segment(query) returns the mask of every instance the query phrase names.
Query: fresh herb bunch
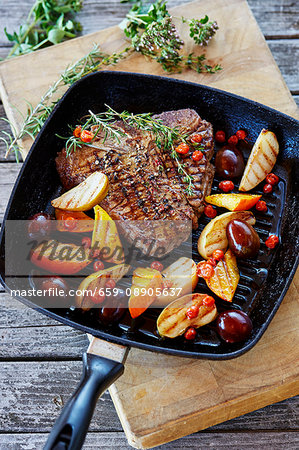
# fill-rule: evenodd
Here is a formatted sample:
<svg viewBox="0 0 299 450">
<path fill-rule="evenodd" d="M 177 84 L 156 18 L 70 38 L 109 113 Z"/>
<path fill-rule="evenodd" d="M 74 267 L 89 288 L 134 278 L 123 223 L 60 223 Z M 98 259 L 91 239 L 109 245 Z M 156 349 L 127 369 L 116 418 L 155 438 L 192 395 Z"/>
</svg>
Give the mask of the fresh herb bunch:
<svg viewBox="0 0 299 450">
<path fill-rule="evenodd" d="M 204 53 L 198 56 L 192 54 L 184 55 L 181 51 L 184 45 L 184 41 L 180 37 L 166 6 L 166 1 L 162 0 L 157 0 L 152 4 L 133 0 L 134 4 L 124 20 L 120 25 L 127 37 L 131 39 L 131 44 L 137 52 L 158 62 L 165 71 L 172 73 L 182 71 L 185 67 L 200 72 L 205 72 L 214 73 L 222 68 L 218 65 L 212 66 L 205 63 L 206 57 Z M 180 18 L 182 22 L 188 24 L 190 37 L 199 45 L 206 46 L 218 28 L 216 21 L 209 21 L 208 15 L 201 19 L 192 19 Z"/>
<path fill-rule="evenodd" d="M 30 11 L 25 24 L 21 25 L 18 31 L 14 31 L 11 35 L 4 27 L 4 31 L 9 41 L 15 43 L 7 57 L 8 58 L 32 52 L 42 47 L 61 42 L 67 38 L 73 38 L 82 28 L 79 22 L 74 20 L 74 16 L 82 7 L 82 0 L 36 0 Z"/>
<path fill-rule="evenodd" d="M 207 15 L 201 19 L 192 19 L 190 20 L 182 17 L 182 21 L 189 24 L 190 33 L 190 37 L 193 39 L 196 44 L 200 45 L 207 46 L 210 40 L 215 34 L 219 27 L 216 21 L 209 21 L 209 17 Z"/>
<path fill-rule="evenodd" d="M 193 177 L 186 172 L 184 164 L 175 149 L 175 146 L 180 142 L 187 142 L 188 138 L 188 134 L 181 134 L 177 128 L 172 128 L 165 125 L 158 119 L 154 119 L 152 113 L 133 114 L 127 111 L 124 111 L 119 113 L 106 104 L 107 111 L 96 114 L 89 110 L 89 115 L 85 117 L 80 125 L 81 131 L 93 129 L 93 136 L 90 142 L 87 143 L 81 140 L 81 137 L 73 134 L 69 137 L 65 138 L 60 136 L 59 137 L 66 140 L 65 148 L 67 156 L 79 149 L 84 145 L 93 147 L 94 143 L 100 132 L 104 131 L 103 144 L 107 138 L 118 141 L 125 135 L 125 132 L 116 125 L 117 120 L 121 120 L 126 124 L 134 128 L 153 133 L 156 143 L 159 148 L 164 148 L 176 162 L 179 173 L 183 175 L 183 181 L 187 184 L 186 189 L 186 194 L 190 196 L 194 191 Z"/>
</svg>

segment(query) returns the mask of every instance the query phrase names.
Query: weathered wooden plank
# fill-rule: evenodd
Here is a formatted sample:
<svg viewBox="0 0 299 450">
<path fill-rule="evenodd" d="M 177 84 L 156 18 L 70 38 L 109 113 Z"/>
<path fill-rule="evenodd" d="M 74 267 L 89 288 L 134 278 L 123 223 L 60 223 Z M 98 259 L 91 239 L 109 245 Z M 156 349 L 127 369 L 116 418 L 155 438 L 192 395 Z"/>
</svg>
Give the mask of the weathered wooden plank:
<svg viewBox="0 0 299 450">
<path fill-rule="evenodd" d="M 33 309 L 26 306 L 20 302 L 13 298 L 8 294 L 4 292 L 0 292 L 0 331 L 3 327 L 7 329 L 9 328 L 35 326 L 35 327 L 42 326 L 51 326 L 60 325 L 60 323 L 38 312 Z"/>
<path fill-rule="evenodd" d="M 12 431 L 17 432 L 39 432 L 49 431 L 65 403 L 75 389 L 81 377 L 82 367 L 81 361 L 57 362 L 11 362 L 0 363 L 1 396 L 0 409 L 0 432 Z M 96 414 L 91 425 L 91 430 L 121 430 L 121 426 L 108 393 L 98 402 Z"/>
<path fill-rule="evenodd" d="M 0 403 L 0 433 L 11 432 L 45 432 L 50 430 L 63 405 L 68 399 L 78 383 L 81 376 L 82 365 L 81 361 L 44 361 L 40 362 L 0 362 L 0 388 L 2 401 Z M 288 430 L 298 430 L 299 408 L 299 397 L 295 397 L 243 416 L 208 429 L 212 432 L 229 431 Z M 98 402 L 90 429 L 92 431 L 121 431 L 121 426 L 109 395 L 107 392 Z"/>
<path fill-rule="evenodd" d="M 298 432 L 290 433 L 261 432 L 257 433 L 252 432 L 242 433 L 240 440 L 240 433 L 216 433 L 202 432 L 154 448 L 157 450 L 171 450 L 175 449 L 184 450 L 190 450 L 199 449 L 204 450 L 211 449 L 234 450 L 247 449 L 279 450 L 283 448 L 290 450 L 297 450 L 299 442 Z M 93 450 L 97 449 L 106 450 L 116 449 L 127 450 L 132 450 L 132 446 L 129 446 L 123 433 L 115 432 L 106 432 L 102 433 L 94 432 L 90 432 L 87 436 L 82 450 Z M 45 443 L 47 438 L 47 434 L 38 433 L 34 434 L 1 434 L 0 450 L 29 450 L 42 448 Z"/>
<path fill-rule="evenodd" d="M 293 97 L 295 101 L 299 108 L 299 95 L 294 95 Z"/>
<path fill-rule="evenodd" d="M 1 139 L 0 142 L 0 163 L 3 162 L 15 161 L 15 156 L 13 152 L 6 158 L 5 159 L 6 148 L 4 143 Z M 10 126 L 6 121 L 2 120 L 0 120 L 0 131 L 4 131 L 8 133 L 12 132 L 11 131 Z M 6 118 L 6 116 L 2 103 L 0 103 L 0 118 Z M 0 49 L 0 58 L 1 56 L 1 47 Z M 2 135 L 4 137 L 2 133 L 1 132 L 0 136 Z M 0 184 L 1 182 L 1 177 L 0 179 Z"/>
<path fill-rule="evenodd" d="M 55 358 L 80 358 L 83 352 L 87 349 L 88 343 L 86 335 L 80 331 L 66 326 L 33 326 L 24 328 L 0 328 L 0 359 L 20 358 L 24 359 L 31 358 L 51 359 Z"/>
<path fill-rule="evenodd" d="M 0 221 L 2 221 L 10 195 L 19 172 L 21 167 L 21 163 L 19 164 L 11 162 L 13 163 L 5 163 L 0 164 L 0 190 L 1 194 L 0 199 Z"/>
<path fill-rule="evenodd" d="M 299 39 L 292 39 L 288 40 L 278 40 L 268 41 L 268 44 L 273 55 L 286 82 L 288 87 L 292 92 L 297 93 L 299 92 L 299 79 L 298 75 L 299 71 Z"/>
</svg>

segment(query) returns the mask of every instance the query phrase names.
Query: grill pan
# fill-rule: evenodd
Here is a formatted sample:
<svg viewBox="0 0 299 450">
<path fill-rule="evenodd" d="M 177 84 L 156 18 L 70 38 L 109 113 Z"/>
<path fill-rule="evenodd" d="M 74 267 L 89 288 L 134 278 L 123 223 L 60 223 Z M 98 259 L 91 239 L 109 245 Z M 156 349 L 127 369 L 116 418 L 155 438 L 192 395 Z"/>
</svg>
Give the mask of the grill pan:
<svg viewBox="0 0 299 450">
<path fill-rule="evenodd" d="M 299 170 L 299 122 L 279 112 L 255 102 L 212 88 L 192 83 L 148 75 L 103 71 L 85 77 L 73 85 L 58 103 L 34 143 L 20 173 L 10 199 L 5 216 L 0 241 L 0 275 L 2 283 L 10 291 L 10 280 L 5 281 L 5 242 L 4 229 L 6 220 L 26 220 L 35 213 L 47 210 L 51 199 L 55 197 L 61 186 L 54 160 L 63 143 L 56 135 L 65 136 L 69 134 L 68 123 L 73 125 L 90 110 L 96 112 L 105 111 L 105 103 L 118 111 L 127 110 L 134 113 L 151 112 L 155 113 L 184 108 L 194 108 L 202 118 L 211 122 L 215 130 L 223 129 L 230 135 L 239 129 L 247 129 L 252 145 L 263 127 L 276 133 L 281 148 L 274 172 L 280 177 L 279 184 L 267 198 L 268 213 L 253 212 L 257 220 L 255 227 L 264 243 L 269 234 L 279 234 L 281 242 L 277 249 L 270 251 L 263 243 L 257 259 L 238 262 L 241 277 L 233 302 L 229 305 L 220 299 L 216 300 L 218 311 L 232 308 L 241 309 L 249 314 L 254 326 L 252 334 L 246 342 L 235 344 L 225 344 L 219 339 L 212 325 L 199 330 L 199 336 L 194 343 L 186 343 L 183 338 L 161 340 L 155 331 L 155 322 L 159 311 L 150 308 L 132 327 L 127 313 L 118 325 L 106 326 L 100 325 L 93 314 L 82 314 L 78 311 L 62 309 L 46 309 L 33 303 L 28 299 L 20 297 L 21 301 L 36 308 L 41 312 L 66 324 L 111 342 L 186 357 L 216 359 L 227 359 L 239 356 L 254 346 L 265 331 L 278 308 L 290 284 L 298 264 L 298 250 L 299 246 L 297 225 Z M 79 414 L 64 434 L 65 447 L 54 447 L 60 440 L 62 428 L 68 423 L 66 414 L 61 424 L 57 422 L 55 435 L 45 448 L 80 448 L 89 423 L 78 432 Z M 201 217 L 199 229 L 193 233 L 193 258 L 197 262 L 201 259 L 197 251 L 197 238 L 209 219 Z M 107 361 L 105 389 L 109 380 L 113 382 L 116 376 Z M 195 291 L 208 292 L 205 283 L 200 281 Z M 243 153 L 247 157 L 251 148 L 244 143 Z M 258 188 L 251 193 L 262 193 Z M 219 184 L 215 177 L 214 186 Z M 72 402 L 73 410 L 77 406 Z M 219 209 L 219 213 L 227 211 Z M 85 400 L 85 408 L 89 406 Z"/>
</svg>

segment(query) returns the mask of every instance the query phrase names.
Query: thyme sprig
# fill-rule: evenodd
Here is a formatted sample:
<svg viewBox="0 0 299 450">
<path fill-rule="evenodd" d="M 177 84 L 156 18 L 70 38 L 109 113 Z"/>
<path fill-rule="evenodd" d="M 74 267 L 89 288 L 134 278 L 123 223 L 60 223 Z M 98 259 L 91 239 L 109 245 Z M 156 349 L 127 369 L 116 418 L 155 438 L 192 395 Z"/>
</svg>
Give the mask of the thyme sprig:
<svg viewBox="0 0 299 450">
<path fill-rule="evenodd" d="M 162 0 L 157 0 L 152 4 L 136 0 L 134 4 L 124 20 L 120 25 L 127 37 L 131 39 L 131 43 L 135 50 L 143 55 L 156 61 L 162 66 L 163 70 L 171 73 L 176 72 L 181 72 L 185 67 L 200 72 L 214 73 L 222 69 L 218 64 L 212 66 L 205 63 L 206 57 L 204 53 L 198 56 L 192 54 L 186 55 L 181 52 L 185 42 L 180 37 L 172 18 L 167 9 L 166 1 Z M 201 19 L 192 19 L 180 18 L 181 21 L 189 26 L 189 34 L 196 44 L 206 46 L 219 27 L 215 21 L 210 21 L 207 15 Z"/>
<path fill-rule="evenodd" d="M 133 114 L 127 111 L 118 112 L 106 104 L 107 111 L 96 114 L 89 110 L 89 115 L 85 117 L 85 121 L 81 123 L 81 130 L 89 130 L 92 128 L 94 135 L 90 143 L 83 142 L 80 137 L 71 136 L 67 138 L 61 138 L 66 140 L 65 148 L 67 156 L 78 149 L 82 148 L 83 145 L 94 146 L 94 141 L 97 139 L 100 132 L 104 131 L 103 144 L 108 138 L 119 142 L 120 138 L 126 134 L 123 130 L 118 127 L 116 122 L 120 120 L 130 127 L 150 132 L 155 136 L 155 140 L 158 147 L 163 149 L 168 152 L 171 158 L 175 160 L 177 167 L 179 173 L 183 175 L 183 181 L 187 184 L 185 193 L 189 196 L 193 194 L 194 188 L 193 177 L 185 171 L 185 166 L 175 149 L 178 142 L 187 142 L 188 138 L 188 134 L 183 134 L 176 128 L 167 127 L 160 119 L 155 119 L 151 113 Z"/>
</svg>

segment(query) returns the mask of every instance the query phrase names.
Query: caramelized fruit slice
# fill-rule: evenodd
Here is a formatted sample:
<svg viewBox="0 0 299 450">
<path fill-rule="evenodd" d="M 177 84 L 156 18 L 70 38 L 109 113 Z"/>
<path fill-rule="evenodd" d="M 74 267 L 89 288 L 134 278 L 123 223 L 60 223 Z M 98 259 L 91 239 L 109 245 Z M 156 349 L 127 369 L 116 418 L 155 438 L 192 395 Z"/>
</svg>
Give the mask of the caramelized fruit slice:
<svg viewBox="0 0 299 450">
<path fill-rule="evenodd" d="M 214 273 L 211 278 L 206 279 L 207 286 L 218 296 L 224 300 L 231 302 L 235 293 L 240 277 L 238 268 L 236 258 L 230 249 L 225 253 L 224 258 L 219 261 L 214 269 Z"/>
<path fill-rule="evenodd" d="M 206 306 L 202 301 L 208 296 L 205 294 L 195 293 L 191 295 L 187 295 L 175 300 L 166 307 L 161 313 L 157 320 L 157 326 L 159 334 L 162 336 L 170 338 L 174 338 L 181 335 L 190 327 L 198 328 L 211 322 L 217 317 L 217 310 L 214 302 L 212 305 L 211 302 Z M 198 306 L 198 313 L 197 317 L 190 319 L 187 315 L 187 310 L 192 306 Z"/>
<path fill-rule="evenodd" d="M 106 248 L 108 252 L 105 255 L 105 261 L 118 264 L 124 262 L 124 253 L 123 248 L 121 243 L 116 225 L 109 215 L 104 209 L 97 205 L 94 208 L 95 217 L 93 234 L 92 235 L 92 242 L 91 247 L 100 250 Z"/>
<path fill-rule="evenodd" d="M 158 290 L 163 290 L 163 283 L 162 276 L 160 272 L 154 269 L 148 268 L 136 268 L 133 274 L 131 291 L 131 295 L 129 301 L 129 310 L 132 318 L 135 318 L 142 314 L 155 300 L 157 296 Z"/>
<path fill-rule="evenodd" d="M 213 205 L 225 208 L 231 211 L 245 211 L 250 209 L 258 202 L 262 195 L 240 194 L 236 194 L 232 193 L 230 194 L 218 194 L 205 197 L 205 201 Z"/>
</svg>

